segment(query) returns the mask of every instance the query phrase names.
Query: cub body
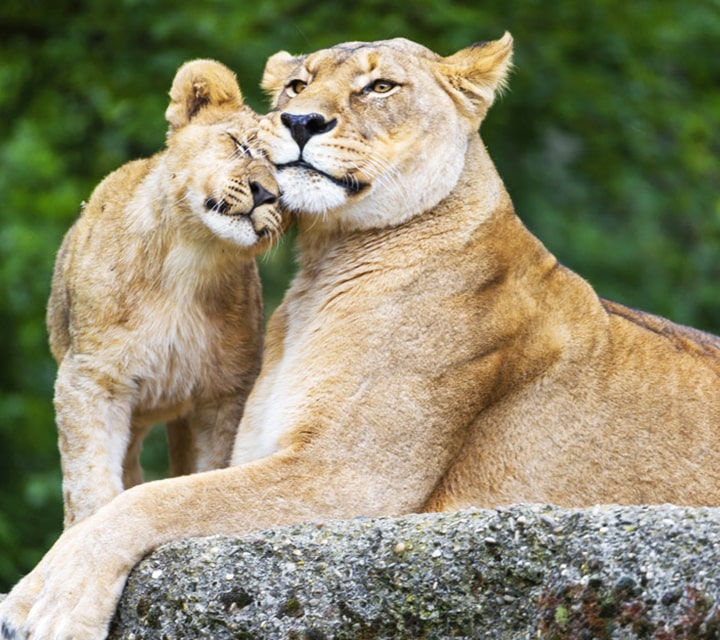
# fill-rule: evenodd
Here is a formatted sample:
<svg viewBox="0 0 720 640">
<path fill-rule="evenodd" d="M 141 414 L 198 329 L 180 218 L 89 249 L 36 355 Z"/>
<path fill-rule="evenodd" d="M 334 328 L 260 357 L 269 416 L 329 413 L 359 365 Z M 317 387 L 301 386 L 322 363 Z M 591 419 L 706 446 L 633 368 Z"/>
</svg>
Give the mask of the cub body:
<svg viewBox="0 0 720 640">
<path fill-rule="evenodd" d="M 178 69 L 166 115 L 170 125 L 166 149 L 151 158 L 131 161 L 103 179 L 65 238 L 57 258 L 47 316 L 51 350 L 59 366 L 55 389 L 55 404 L 62 464 L 66 527 L 86 517 L 126 488 L 142 481 L 139 457 L 143 436 L 155 422 L 167 422 L 172 474 L 182 474 L 226 466 L 247 394 L 258 371 L 261 356 L 263 319 L 260 283 L 254 259 L 281 230 L 276 202 L 277 189 L 270 166 L 250 150 L 258 119 L 244 104 L 233 73 L 215 61 L 197 60 Z"/>
</svg>

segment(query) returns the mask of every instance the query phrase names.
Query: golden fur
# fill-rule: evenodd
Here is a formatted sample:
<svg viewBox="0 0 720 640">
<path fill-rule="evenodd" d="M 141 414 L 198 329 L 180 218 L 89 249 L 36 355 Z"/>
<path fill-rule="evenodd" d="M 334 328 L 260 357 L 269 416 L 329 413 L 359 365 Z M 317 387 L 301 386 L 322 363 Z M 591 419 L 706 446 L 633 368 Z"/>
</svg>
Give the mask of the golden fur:
<svg viewBox="0 0 720 640">
<path fill-rule="evenodd" d="M 52 628 L 56 639 L 101 640 L 129 569 L 150 549 L 174 537 L 231 533 L 319 518 L 341 518 L 536 501 L 578 506 L 602 502 L 671 502 L 720 505 L 720 342 L 717 338 L 600 299 L 585 281 L 564 267 L 524 228 L 476 131 L 510 66 L 512 39 L 506 36 L 443 58 L 408 40 L 345 44 L 298 58 L 282 53 L 269 59 L 264 84 L 278 107 L 262 122 L 259 137 L 276 166 L 284 204 L 299 213 L 300 271 L 268 327 L 262 371 L 249 398 L 237 438 L 232 468 L 142 485 L 125 492 L 96 515 L 68 531 L 0 608 L 0 620 L 20 637 L 39 640 Z"/>
<path fill-rule="evenodd" d="M 263 327 L 261 291 L 254 255 L 265 249 L 280 229 L 276 184 L 269 163 L 250 154 L 258 117 L 245 105 L 233 73 L 218 62 L 198 59 L 180 68 L 173 83 L 166 116 L 170 126 L 165 150 L 150 158 L 128 163 L 102 180 L 64 240 L 57 259 L 47 317 L 52 352 L 59 366 L 55 402 L 61 454 L 66 527 L 88 516 L 125 489 L 142 481 L 139 457 L 143 436 L 156 421 L 168 421 L 171 469 L 176 475 L 226 466 L 245 400 L 259 369 Z"/>
</svg>

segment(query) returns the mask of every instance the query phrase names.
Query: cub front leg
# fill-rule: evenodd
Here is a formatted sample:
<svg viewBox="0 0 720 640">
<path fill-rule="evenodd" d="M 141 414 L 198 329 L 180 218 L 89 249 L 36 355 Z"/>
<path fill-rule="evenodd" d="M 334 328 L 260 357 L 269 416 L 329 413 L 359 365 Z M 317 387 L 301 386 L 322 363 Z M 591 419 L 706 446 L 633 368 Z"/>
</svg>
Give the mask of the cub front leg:
<svg viewBox="0 0 720 640">
<path fill-rule="evenodd" d="M 126 448 L 123 467 L 123 486 L 124 490 L 137 485 L 145 481 L 140 459 L 143 442 L 152 425 L 140 425 L 133 423 L 130 428 L 129 442 Z"/>
<path fill-rule="evenodd" d="M 244 393 L 243 396 L 231 396 L 215 401 L 203 403 L 188 415 L 167 424 L 171 476 L 177 476 L 223 468 L 229 464 L 236 434 L 244 407 Z"/>
<path fill-rule="evenodd" d="M 192 431 L 187 416 L 166 423 L 166 428 L 168 447 L 169 465 L 170 475 L 174 477 L 177 476 L 187 475 L 195 472 L 195 446 L 192 435 Z"/>
<path fill-rule="evenodd" d="M 123 491 L 123 463 L 129 438 L 131 415 L 131 405 L 127 393 L 123 393 L 102 374 L 78 361 L 81 357 L 73 357 L 68 354 L 61 362 L 56 380 L 54 401 L 63 476 L 64 526 L 68 528 L 95 512 L 102 506 Z"/>
</svg>

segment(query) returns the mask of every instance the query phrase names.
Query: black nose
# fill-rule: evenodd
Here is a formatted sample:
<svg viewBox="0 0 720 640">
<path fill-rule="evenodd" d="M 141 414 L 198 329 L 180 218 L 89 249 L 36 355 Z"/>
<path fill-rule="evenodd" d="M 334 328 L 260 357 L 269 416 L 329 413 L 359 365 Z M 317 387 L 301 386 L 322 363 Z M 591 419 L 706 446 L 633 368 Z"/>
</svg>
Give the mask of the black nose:
<svg viewBox="0 0 720 640">
<path fill-rule="evenodd" d="M 325 133 L 334 128 L 337 122 L 335 118 L 328 121 L 319 113 L 299 114 L 283 113 L 281 116 L 281 121 L 290 131 L 293 138 L 302 150 L 309 139 L 315 135 Z"/>
<path fill-rule="evenodd" d="M 251 191 L 253 198 L 253 204 L 255 208 L 263 204 L 268 204 L 276 201 L 276 196 L 270 192 L 258 182 L 251 182 L 250 185 Z"/>
</svg>

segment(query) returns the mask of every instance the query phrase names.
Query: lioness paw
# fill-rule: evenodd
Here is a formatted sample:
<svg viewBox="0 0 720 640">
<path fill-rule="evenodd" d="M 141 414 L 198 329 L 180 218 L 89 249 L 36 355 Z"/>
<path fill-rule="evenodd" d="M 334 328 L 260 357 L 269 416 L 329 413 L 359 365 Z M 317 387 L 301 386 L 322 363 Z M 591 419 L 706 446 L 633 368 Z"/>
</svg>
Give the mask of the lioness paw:
<svg viewBox="0 0 720 640">
<path fill-rule="evenodd" d="M 26 614 L 24 615 L 21 607 L 13 606 L 13 600 L 7 598 L 0 606 L 0 637 L 4 640 L 24 640 L 27 636 L 19 631 Z"/>
<path fill-rule="evenodd" d="M 126 575 L 134 562 L 121 559 L 114 541 L 108 538 L 108 529 L 100 522 L 98 528 L 92 528 L 96 518 L 91 517 L 67 530 L 34 569 L 17 584 L 0 606 L 0 638 L 7 640 L 103 640 L 124 585 Z M 118 530 L 111 526 L 110 531 Z"/>
<path fill-rule="evenodd" d="M 29 613 L 42 588 L 42 581 L 37 572 L 32 572 L 19 582 L 10 593 L 0 603 L 0 637 L 4 640 L 24 640 L 29 637 L 25 629 L 25 623 Z"/>
<path fill-rule="evenodd" d="M 14 627 L 8 621 L 3 621 L 0 626 L 0 636 L 5 640 L 14 640 L 19 637 Z"/>
<path fill-rule="evenodd" d="M 79 606 L 74 608 L 62 599 L 55 603 L 48 597 L 39 597 L 31 606 L 27 606 L 20 595 L 11 594 L 0 606 L 0 639 L 5 640 L 103 640 L 107 633 L 107 625 L 93 613 L 85 617 L 86 612 Z M 72 611 L 72 617 L 67 613 Z"/>
</svg>

